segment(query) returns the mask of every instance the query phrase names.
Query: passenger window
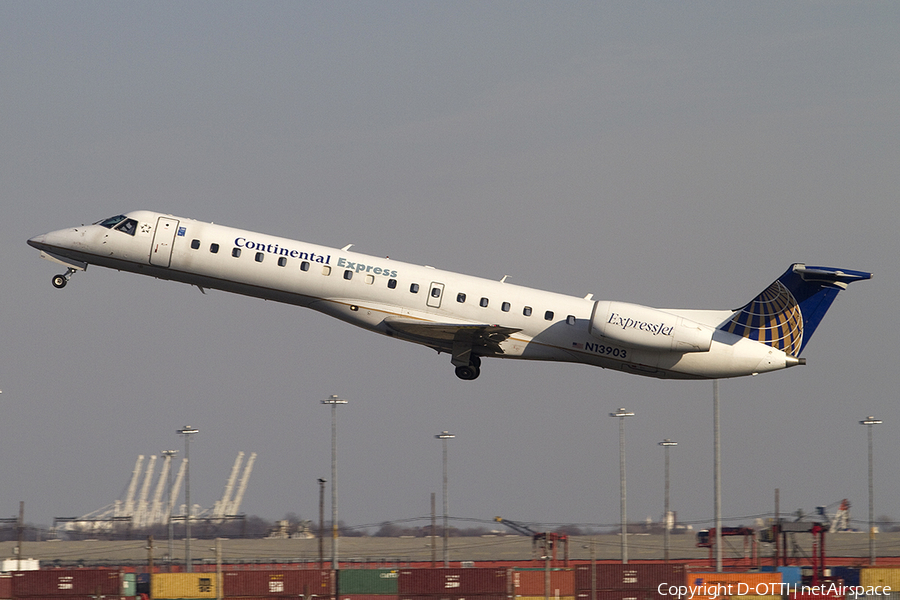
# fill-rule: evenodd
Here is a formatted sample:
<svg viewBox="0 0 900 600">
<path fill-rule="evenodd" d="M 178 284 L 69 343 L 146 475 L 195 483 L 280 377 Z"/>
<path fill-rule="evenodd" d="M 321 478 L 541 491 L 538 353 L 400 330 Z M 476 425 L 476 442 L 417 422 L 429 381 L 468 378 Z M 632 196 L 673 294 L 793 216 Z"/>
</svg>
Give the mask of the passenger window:
<svg viewBox="0 0 900 600">
<path fill-rule="evenodd" d="M 435 298 L 437 298 L 441 296 L 441 288 L 435 287 L 431 289 L 431 296 Z"/>
<path fill-rule="evenodd" d="M 201 243 L 199 239 L 193 239 L 191 242 L 191 248 L 196 250 L 200 248 Z"/>
<path fill-rule="evenodd" d="M 262 263 L 264 259 L 264 253 L 258 251 L 255 255 L 255 261 L 259 263 Z"/>
<path fill-rule="evenodd" d="M 232 256 L 236 258 L 239 258 L 241 254 L 241 248 L 235 247 L 232 251 Z"/>
<path fill-rule="evenodd" d="M 419 289 L 419 284 L 415 283 L 414 283 L 410 285 L 410 292 L 414 294 L 418 293 Z"/>
<path fill-rule="evenodd" d="M 210 246 L 210 252 L 214 254 L 218 253 L 219 249 L 219 244 L 213 242 Z"/>
<path fill-rule="evenodd" d="M 489 299 L 485 297 L 483 297 L 480 299 L 480 303 L 479 303 L 481 307 L 487 307 L 489 303 Z"/>
<path fill-rule="evenodd" d="M 323 266 L 322 273 L 325 276 L 330 276 L 331 272 L 331 267 L 329 266 Z"/>
<path fill-rule="evenodd" d="M 545 320 L 550 321 L 554 320 L 554 312 L 552 311 L 546 311 L 544 316 Z"/>
<path fill-rule="evenodd" d="M 576 324 L 576 320 L 575 316 L 572 315 L 568 315 L 566 321 L 567 325 L 574 325 Z"/>
<path fill-rule="evenodd" d="M 508 302 L 503 302 L 501 306 L 501 310 L 504 312 L 509 312 L 511 307 L 510 303 Z"/>
<path fill-rule="evenodd" d="M 531 316 L 532 314 L 532 307 L 526 306 L 525 306 L 523 310 L 523 315 L 526 316 Z"/>
<path fill-rule="evenodd" d="M 387 287 L 390 289 L 395 289 L 397 286 L 397 280 L 395 279 L 389 279 L 388 282 Z"/>
<path fill-rule="evenodd" d="M 307 261 L 302 261 L 300 264 L 300 270 L 305 272 L 309 271 L 310 265 L 311 264 Z"/>
<path fill-rule="evenodd" d="M 375 276 L 371 274 L 367 274 L 365 278 L 365 283 L 369 285 L 370 285 L 374 284 L 375 278 Z"/>
<path fill-rule="evenodd" d="M 279 267 L 285 267 L 287 263 L 287 258 L 285 257 L 279 257 L 279 258 L 277 263 Z"/>
<path fill-rule="evenodd" d="M 466 299 L 466 294 L 464 293 L 458 293 L 457 298 L 457 302 L 460 303 L 464 303 Z"/>
<path fill-rule="evenodd" d="M 343 278 L 346 280 L 351 280 L 353 276 L 354 272 L 354 271 L 348 269 L 344 271 Z"/>
</svg>

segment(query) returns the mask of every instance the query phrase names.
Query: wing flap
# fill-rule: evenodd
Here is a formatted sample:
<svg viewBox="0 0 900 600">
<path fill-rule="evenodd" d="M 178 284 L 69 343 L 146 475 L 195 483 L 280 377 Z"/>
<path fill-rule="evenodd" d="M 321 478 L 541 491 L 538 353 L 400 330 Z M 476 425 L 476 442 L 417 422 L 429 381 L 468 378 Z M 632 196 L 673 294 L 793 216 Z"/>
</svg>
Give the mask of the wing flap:
<svg viewBox="0 0 900 600">
<path fill-rule="evenodd" d="M 490 353 L 503 354 L 500 344 L 521 329 L 488 324 L 437 323 L 403 319 L 389 319 L 384 322 L 389 328 L 402 336 L 433 345 L 449 348 L 456 344 L 470 345 L 474 348 L 484 348 Z"/>
</svg>

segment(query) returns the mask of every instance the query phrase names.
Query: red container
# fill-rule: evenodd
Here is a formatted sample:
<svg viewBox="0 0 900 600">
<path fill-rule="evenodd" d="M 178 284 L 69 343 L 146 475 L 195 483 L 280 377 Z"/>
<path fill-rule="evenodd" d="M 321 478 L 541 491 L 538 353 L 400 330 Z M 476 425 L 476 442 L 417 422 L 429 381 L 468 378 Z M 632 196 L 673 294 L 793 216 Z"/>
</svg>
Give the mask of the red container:
<svg viewBox="0 0 900 600">
<path fill-rule="evenodd" d="M 656 589 L 647 589 L 643 590 L 609 590 L 597 591 L 595 600 L 662 600 L 665 598 L 659 594 Z M 591 600 L 591 591 L 579 591 L 576 595 L 576 600 Z M 665 600 L 671 600 L 671 598 L 666 597 Z"/>
<path fill-rule="evenodd" d="M 12 588 L 11 575 L 8 573 L 2 573 L 0 576 L 0 600 L 12 599 Z"/>
<path fill-rule="evenodd" d="M 91 596 L 99 594 L 106 596 L 117 596 L 121 594 L 121 578 L 119 570 L 101 569 L 51 569 L 47 570 L 12 572 L 12 596 L 16 598 L 20 597 L 51 596 Z"/>
<path fill-rule="evenodd" d="M 255 598 L 314 595 L 330 595 L 332 588 L 331 570 L 284 570 L 282 571 L 227 571 L 222 574 L 223 588 L 223 596 L 228 597 L 251 597 Z"/>
<path fill-rule="evenodd" d="M 382 600 L 386 598 L 401 600 L 509 600 L 508 596 L 504 594 L 463 594 L 454 592 L 450 594 L 443 593 L 439 594 L 413 595 L 408 595 L 402 594 L 398 596 L 381 596 Z"/>
<path fill-rule="evenodd" d="M 513 594 L 517 596 L 544 596 L 546 571 L 542 570 L 515 570 L 511 573 L 513 585 Z M 574 581 L 574 572 L 570 570 L 551 570 L 549 594 L 552 597 L 573 596 L 575 592 Z"/>
<path fill-rule="evenodd" d="M 439 568 L 433 569 L 425 568 L 423 569 L 403 569 L 399 570 L 398 589 L 401 598 L 425 595 L 439 594 L 442 598 L 475 594 L 493 594 L 506 595 L 509 588 L 509 568 Z"/>
<path fill-rule="evenodd" d="M 681 564 L 647 563 L 631 564 L 611 563 L 611 564 L 596 564 L 596 590 L 651 590 L 655 592 L 660 584 L 673 585 L 682 585 L 685 580 L 685 566 Z M 591 565 L 582 565 L 575 568 L 575 589 L 578 591 L 591 590 Z"/>
</svg>

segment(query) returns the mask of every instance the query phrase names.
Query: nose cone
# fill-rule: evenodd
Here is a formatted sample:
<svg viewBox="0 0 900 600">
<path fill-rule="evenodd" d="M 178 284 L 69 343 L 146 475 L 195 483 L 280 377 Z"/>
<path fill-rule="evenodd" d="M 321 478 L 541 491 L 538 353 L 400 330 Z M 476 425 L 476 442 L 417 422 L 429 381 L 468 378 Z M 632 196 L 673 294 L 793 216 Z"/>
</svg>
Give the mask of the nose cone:
<svg viewBox="0 0 900 600">
<path fill-rule="evenodd" d="M 38 249 L 44 249 L 46 246 L 45 240 L 46 238 L 46 234 L 43 234 L 32 237 L 26 242 L 31 246 Z"/>
</svg>

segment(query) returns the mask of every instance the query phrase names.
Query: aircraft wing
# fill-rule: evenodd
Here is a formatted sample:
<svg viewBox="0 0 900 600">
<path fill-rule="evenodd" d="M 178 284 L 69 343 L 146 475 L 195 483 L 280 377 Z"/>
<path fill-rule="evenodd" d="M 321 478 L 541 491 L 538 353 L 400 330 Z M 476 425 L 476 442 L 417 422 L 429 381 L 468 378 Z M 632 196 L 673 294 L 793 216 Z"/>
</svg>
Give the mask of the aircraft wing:
<svg viewBox="0 0 900 600">
<path fill-rule="evenodd" d="M 456 344 L 469 345 L 473 348 L 483 348 L 487 351 L 479 354 L 503 354 L 500 344 L 521 329 L 485 324 L 436 323 L 407 319 L 387 319 L 385 324 L 402 337 L 407 338 L 433 346 L 449 348 Z"/>
</svg>

